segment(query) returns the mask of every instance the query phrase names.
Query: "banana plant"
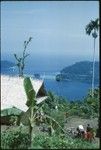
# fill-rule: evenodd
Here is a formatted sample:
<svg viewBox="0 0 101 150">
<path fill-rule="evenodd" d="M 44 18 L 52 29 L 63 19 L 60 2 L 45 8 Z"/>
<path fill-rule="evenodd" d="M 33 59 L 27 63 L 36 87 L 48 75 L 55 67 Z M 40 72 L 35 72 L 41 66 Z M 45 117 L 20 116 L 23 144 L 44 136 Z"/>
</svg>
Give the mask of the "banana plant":
<svg viewBox="0 0 101 150">
<path fill-rule="evenodd" d="M 27 100 L 26 104 L 29 108 L 30 114 L 29 121 L 29 125 L 30 141 L 30 145 L 32 149 L 33 147 L 33 140 L 34 136 L 33 132 L 33 128 L 35 124 L 35 120 L 36 121 L 38 117 L 37 115 L 38 111 L 40 111 L 44 113 L 41 114 L 43 114 L 42 116 L 45 120 L 45 124 L 46 122 L 49 126 L 50 123 L 49 129 L 49 133 L 51 136 L 54 130 L 53 128 L 57 126 L 60 127 L 63 132 L 65 132 L 56 120 L 51 117 L 47 115 L 43 112 L 42 105 L 43 107 L 44 103 L 42 103 L 38 105 L 37 102 L 35 90 L 33 88 L 31 81 L 29 77 L 25 77 L 24 80 L 24 87 L 27 98 Z"/>
<path fill-rule="evenodd" d="M 29 119 L 29 126 L 30 140 L 30 145 L 32 149 L 33 134 L 33 130 L 34 124 L 33 119 L 35 115 L 35 113 L 34 113 L 37 108 L 36 100 L 35 93 L 35 92 L 32 85 L 31 81 L 29 77 L 25 77 L 24 80 L 24 88 L 26 93 L 27 99 L 26 105 L 29 107 L 30 114 Z"/>
</svg>

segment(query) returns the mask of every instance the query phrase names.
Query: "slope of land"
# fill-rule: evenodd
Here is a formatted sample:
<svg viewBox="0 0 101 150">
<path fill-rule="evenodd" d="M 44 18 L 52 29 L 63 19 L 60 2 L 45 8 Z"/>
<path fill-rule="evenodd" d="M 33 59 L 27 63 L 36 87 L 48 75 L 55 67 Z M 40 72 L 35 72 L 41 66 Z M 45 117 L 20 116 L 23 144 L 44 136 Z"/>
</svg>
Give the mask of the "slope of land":
<svg viewBox="0 0 101 150">
<path fill-rule="evenodd" d="M 70 81 L 74 81 L 89 82 L 87 83 L 91 82 L 92 76 L 92 72 L 93 68 L 92 70 L 93 66 L 93 62 L 87 61 L 80 61 L 82 62 L 77 62 L 74 64 L 70 66 L 64 68 L 59 72 L 61 73 L 57 75 L 56 78 L 57 81 L 64 80 Z M 98 83 L 99 81 L 99 62 L 96 61 L 95 64 L 95 83 Z"/>
</svg>

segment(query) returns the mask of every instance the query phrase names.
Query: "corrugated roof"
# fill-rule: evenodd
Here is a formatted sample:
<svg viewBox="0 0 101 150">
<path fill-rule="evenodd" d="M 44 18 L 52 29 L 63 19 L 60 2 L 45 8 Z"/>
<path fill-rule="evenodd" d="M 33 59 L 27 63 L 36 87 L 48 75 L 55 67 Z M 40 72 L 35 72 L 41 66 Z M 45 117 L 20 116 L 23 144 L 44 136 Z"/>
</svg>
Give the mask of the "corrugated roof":
<svg viewBox="0 0 101 150">
<path fill-rule="evenodd" d="M 5 75 L 1 75 L 1 110 L 13 107 L 14 106 L 19 109 L 24 110 L 22 111 L 27 111 L 28 109 L 27 105 L 26 104 L 27 99 L 23 84 L 23 78 L 16 77 L 12 77 Z M 36 96 L 42 86 L 43 85 L 43 81 L 41 80 L 35 80 L 31 79 L 32 84 L 34 89 L 36 93 Z M 40 96 L 37 100 L 37 104 L 38 104 L 43 101 L 47 98 L 47 96 L 43 96 L 43 97 Z"/>
</svg>

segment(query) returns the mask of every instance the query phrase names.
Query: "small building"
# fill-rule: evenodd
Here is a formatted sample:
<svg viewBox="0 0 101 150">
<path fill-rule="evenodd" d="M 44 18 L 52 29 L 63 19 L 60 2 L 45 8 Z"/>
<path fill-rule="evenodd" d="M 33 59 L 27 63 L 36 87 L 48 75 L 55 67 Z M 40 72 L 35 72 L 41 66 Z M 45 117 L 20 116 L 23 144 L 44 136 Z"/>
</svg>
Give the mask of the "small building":
<svg viewBox="0 0 101 150">
<path fill-rule="evenodd" d="M 9 116 L 21 116 L 19 115 L 26 113 L 24 112 L 28 112 L 28 108 L 29 109 L 27 105 L 26 106 L 27 98 L 24 87 L 23 82 L 24 78 L 19 77 L 15 76 L 12 77 L 7 75 L 1 75 L 1 124 L 5 122 L 5 124 L 8 117 L 9 119 Z M 30 77 L 33 87 L 33 88 L 35 91 L 37 104 L 39 104 L 41 103 L 47 99 L 47 95 L 46 91 L 44 87 L 44 83 L 43 80 L 34 80 L 31 78 Z"/>
</svg>

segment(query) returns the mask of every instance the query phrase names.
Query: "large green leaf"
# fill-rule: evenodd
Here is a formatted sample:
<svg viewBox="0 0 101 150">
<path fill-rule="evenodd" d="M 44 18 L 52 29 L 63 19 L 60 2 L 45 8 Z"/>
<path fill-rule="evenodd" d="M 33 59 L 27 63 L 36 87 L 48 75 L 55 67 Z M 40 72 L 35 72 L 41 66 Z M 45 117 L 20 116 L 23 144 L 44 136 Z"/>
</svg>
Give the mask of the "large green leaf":
<svg viewBox="0 0 101 150">
<path fill-rule="evenodd" d="M 25 77 L 24 80 L 24 88 L 26 93 L 27 99 L 26 105 L 29 107 L 31 106 L 35 106 L 36 104 L 35 96 L 35 92 L 32 85 L 31 81 L 29 77 Z"/>
<path fill-rule="evenodd" d="M 3 109 L 1 112 L 1 117 L 5 116 L 16 115 L 20 115 L 23 111 L 15 107 L 13 107 L 11 108 Z"/>
</svg>

